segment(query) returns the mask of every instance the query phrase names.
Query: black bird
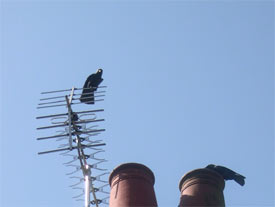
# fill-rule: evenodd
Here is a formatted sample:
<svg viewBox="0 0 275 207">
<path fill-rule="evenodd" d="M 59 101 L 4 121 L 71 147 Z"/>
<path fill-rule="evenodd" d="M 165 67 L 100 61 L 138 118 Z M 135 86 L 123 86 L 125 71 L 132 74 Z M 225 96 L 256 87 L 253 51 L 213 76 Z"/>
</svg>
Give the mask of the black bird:
<svg viewBox="0 0 275 207">
<path fill-rule="evenodd" d="M 77 114 L 77 113 L 71 111 L 71 121 L 78 121 L 79 119 L 78 115 Z"/>
<path fill-rule="evenodd" d="M 97 88 L 102 81 L 103 81 L 102 76 L 103 71 L 102 69 L 98 69 L 96 73 L 89 76 L 85 82 L 80 99 L 81 102 L 88 104 L 94 104 L 94 93 L 97 89 Z"/>
<path fill-rule="evenodd" d="M 205 168 L 211 169 L 209 170 L 213 170 L 220 174 L 225 180 L 234 180 L 239 184 L 242 186 L 245 184 L 245 177 L 235 172 L 234 171 L 222 166 L 212 165 L 214 164 L 210 164 Z"/>
</svg>

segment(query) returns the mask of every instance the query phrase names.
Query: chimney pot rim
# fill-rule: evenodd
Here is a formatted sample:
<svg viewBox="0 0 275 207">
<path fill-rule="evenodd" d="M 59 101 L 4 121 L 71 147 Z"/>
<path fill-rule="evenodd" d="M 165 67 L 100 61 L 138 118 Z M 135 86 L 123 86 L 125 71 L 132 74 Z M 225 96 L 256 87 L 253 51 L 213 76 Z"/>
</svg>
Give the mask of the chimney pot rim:
<svg viewBox="0 0 275 207">
<path fill-rule="evenodd" d="M 181 191 L 183 183 L 187 180 L 194 176 L 195 177 L 196 175 L 209 174 L 215 175 L 217 178 L 217 179 L 222 181 L 221 184 L 221 189 L 224 189 L 225 183 L 224 178 L 218 173 L 213 170 L 205 168 L 197 168 L 199 169 L 195 169 L 190 171 L 183 175 L 181 179 L 180 178 L 179 186 L 179 190 Z"/>
<path fill-rule="evenodd" d="M 143 164 L 131 162 L 132 163 L 123 163 L 119 165 L 115 168 L 113 170 L 110 174 L 109 177 L 109 185 L 111 186 L 112 183 L 111 183 L 114 176 L 118 174 L 120 172 L 124 170 L 133 169 L 140 169 L 145 171 L 151 175 L 152 181 L 154 185 L 155 181 L 155 177 L 151 169 L 144 165 Z"/>
</svg>

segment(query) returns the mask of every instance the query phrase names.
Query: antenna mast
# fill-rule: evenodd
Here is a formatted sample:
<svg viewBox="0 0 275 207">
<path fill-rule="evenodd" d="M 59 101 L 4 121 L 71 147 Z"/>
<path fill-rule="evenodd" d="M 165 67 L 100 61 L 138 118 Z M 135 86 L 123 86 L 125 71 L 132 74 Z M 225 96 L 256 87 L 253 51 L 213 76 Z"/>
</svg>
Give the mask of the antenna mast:
<svg viewBox="0 0 275 207">
<path fill-rule="evenodd" d="M 63 152 L 60 154 L 73 159 L 63 164 L 66 166 L 75 168 L 75 171 L 66 174 L 71 176 L 81 170 L 82 176 L 73 176 L 69 177 L 80 181 L 70 186 L 74 189 L 82 190 L 81 194 L 73 197 L 78 201 L 84 201 L 85 207 L 90 207 L 90 204 L 94 205 L 98 207 L 100 203 L 108 205 L 108 196 L 103 198 L 99 199 L 97 195 L 110 194 L 103 189 L 108 185 L 108 182 L 102 179 L 103 176 L 108 174 L 107 169 L 99 168 L 98 165 L 108 160 L 95 157 L 95 155 L 105 151 L 100 148 L 106 144 L 101 141 L 94 138 L 106 129 L 98 129 L 98 125 L 94 125 L 105 120 L 103 119 L 98 119 L 97 114 L 104 111 L 104 109 L 89 110 L 73 112 L 72 105 L 90 105 L 103 100 L 104 95 L 106 86 L 90 87 L 86 88 L 77 88 L 73 87 L 70 89 L 42 92 L 41 95 L 55 94 L 53 96 L 40 99 L 40 103 L 38 105 L 37 109 L 57 108 L 66 106 L 67 110 L 67 113 L 60 113 L 35 117 L 39 119 L 51 120 L 51 125 L 47 126 L 38 127 L 37 130 L 50 129 L 61 129 L 54 135 L 36 138 L 39 140 L 53 139 L 57 141 L 66 141 L 66 143 L 61 145 L 56 149 L 47 151 L 39 152 L 39 155 L 57 152 Z M 95 162 L 89 165 L 88 158 Z M 95 184 L 100 185 L 101 182 L 101 186 L 95 188 Z M 82 89 L 83 93 L 76 93 Z M 79 185 L 84 183 L 84 186 L 80 187 Z M 103 173 L 98 174 L 99 171 L 103 171 Z M 74 164 L 77 160 L 79 164 Z M 79 198 L 84 195 L 84 199 Z M 57 93 L 64 95 L 56 95 Z M 93 153 L 86 153 L 90 151 Z"/>
</svg>

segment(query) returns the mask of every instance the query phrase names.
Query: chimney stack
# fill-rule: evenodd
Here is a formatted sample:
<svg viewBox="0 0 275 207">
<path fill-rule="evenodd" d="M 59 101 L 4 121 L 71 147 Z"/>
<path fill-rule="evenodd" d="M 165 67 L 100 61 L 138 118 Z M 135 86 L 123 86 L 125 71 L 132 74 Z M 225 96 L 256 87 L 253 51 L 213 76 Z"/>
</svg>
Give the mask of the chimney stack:
<svg viewBox="0 0 275 207">
<path fill-rule="evenodd" d="M 202 169 L 197 169 L 189 172 L 183 176 L 179 184 L 179 187 L 181 194 L 180 202 L 179 207 L 200 206 L 224 207 L 225 205 L 224 197 L 223 192 L 225 184 L 223 177 L 214 171 L 204 168 Z"/>
<path fill-rule="evenodd" d="M 143 207 L 157 207 L 156 195 L 155 197 L 154 186 L 155 178 L 153 172 L 147 167 L 141 164 L 135 163 L 126 163 L 119 166 L 113 170 L 109 177 L 109 183 L 111 187 L 109 205 L 109 207 L 138 207 L 136 206 Z"/>
</svg>

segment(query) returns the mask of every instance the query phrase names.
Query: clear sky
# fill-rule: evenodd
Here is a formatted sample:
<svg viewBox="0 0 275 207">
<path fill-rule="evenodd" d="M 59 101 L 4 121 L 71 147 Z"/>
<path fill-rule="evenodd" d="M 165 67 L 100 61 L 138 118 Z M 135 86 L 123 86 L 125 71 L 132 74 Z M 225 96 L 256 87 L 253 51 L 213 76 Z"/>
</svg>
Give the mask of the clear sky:
<svg viewBox="0 0 275 207">
<path fill-rule="evenodd" d="M 178 187 L 179 180 L 186 172 L 212 163 L 226 166 L 246 176 L 246 185 L 242 187 L 231 181 L 227 181 L 224 193 L 227 206 L 274 206 L 274 2 L 270 0 L 258 1 L 237 1 L 233 0 L 211 1 L 168 1 L 163 0 L 139 1 L 96 1 L 92 0 L 64 1 L 51 0 L 45 1 L 2 0 L 1 7 L 1 163 L 0 171 L 1 195 L 0 207 L 77 207 L 83 205 L 70 198 L 76 194 L 69 186 L 73 182 L 65 175 L 69 170 L 63 166 L 64 158 L 57 154 L 38 156 L 36 152 L 55 148 L 57 143 L 50 141 L 36 141 L 36 137 L 42 135 L 35 129 L 42 124 L 34 118 L 39 115 L 58 112 L 63 113 L 65 108 L 44 111 L 36 109 L 41 91 L 81 87 L 88 76 L 99 68 L 103 68 L 104 85 L 108 86 L 105 101 L 88 109 L 105 108 L 102 117 L 106 120 L 101 126 L 107 129 L 101 136 L 107 144 L 103 157 L 109 160 L 105 165 L 110 171 L 121 163 L 130 162 L 138 162 L 147 165 L 154 173 L 156 178 L 155 189 L 159 207 L 178 206 L 180 193 Z"/>
</svg>

